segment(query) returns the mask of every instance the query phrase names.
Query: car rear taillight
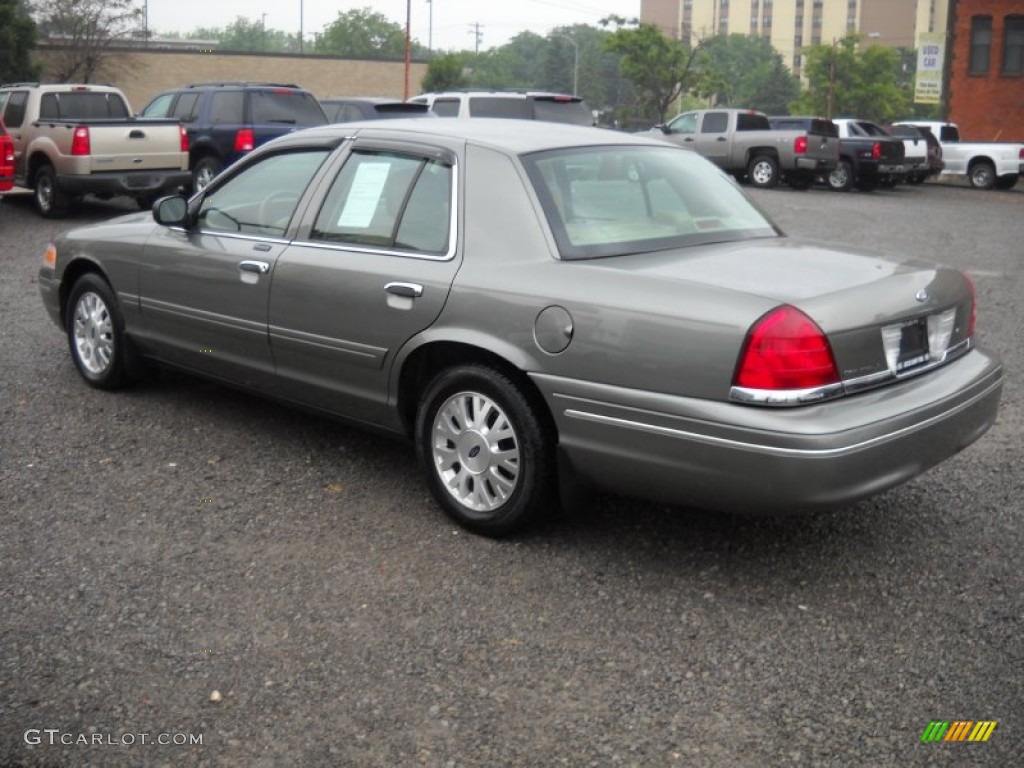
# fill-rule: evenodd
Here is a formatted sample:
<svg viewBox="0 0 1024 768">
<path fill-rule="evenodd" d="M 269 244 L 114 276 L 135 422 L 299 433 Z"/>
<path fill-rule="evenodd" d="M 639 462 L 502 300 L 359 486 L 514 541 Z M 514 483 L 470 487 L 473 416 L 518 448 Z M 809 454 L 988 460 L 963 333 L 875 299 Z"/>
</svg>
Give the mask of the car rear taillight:
<svg viewBox="0 0 1024 768">
<path fill-rule="evenodd" d="M 794 142 L 794 152 L 797 154 L 805 154 L 807 150 L 808 142 L 807 136 L 797 136 Z"/>
<path fill-rule="evenodd" d="M 189 150 L 189 141 L 187 131 L 183 125 L 179 125 L 180 135 L 180 151 L 186 154 Z"/>
<path fill-rule="evenodd" d="M 234 147 L 234 151 L 239 152 L 247 152 L 253 150 L 255 145 L 253 130 L 249 128 L 238 129 L 235 138 Z"/>
<path fill-rule="evenodd" d="M 79 126 L 74 129 L 70 153 L 73 156 L 87 156 L 91 154 L 90 136 L 88 127 L 84 126 Z"/>
<path fill-rule="evenodd" d="M 838 383 L 840 379 L 834 357 L 828 340 L 821 328 L 804 313 L 792 306 L 784 305 L 769 312 L 757 321 L 749 331 L 739 359 L 733 383 L 738 387 L 760 390 L 807 390 Z"/>
<path fill-rule="evenodd" d="M 873 160 L 879 160 L 882 155 L 882 147 L 880 142 L 875 142 L 872 148 L 872 152 L 871 156 Z"/>
<path fill-rule="evenodd" d="M 1024 148 L 1022 148 L 1019 152 L 1019 161 L 1024 164 Z"/>
</svg>

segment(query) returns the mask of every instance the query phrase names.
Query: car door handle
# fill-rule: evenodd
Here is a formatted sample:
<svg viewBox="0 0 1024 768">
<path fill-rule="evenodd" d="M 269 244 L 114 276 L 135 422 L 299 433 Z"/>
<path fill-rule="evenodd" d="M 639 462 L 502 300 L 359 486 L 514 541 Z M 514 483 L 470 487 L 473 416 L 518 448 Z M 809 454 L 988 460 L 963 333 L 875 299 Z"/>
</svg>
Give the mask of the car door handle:
<svg viewBox="0 0 1024 768">
<path fill-rule="evenodd" d="M 270 270 L 270 264 L 262 261 L 248 260 L 244 260 L 237 265 L 241 271 L 257 273 L 258 274 L 267 274 Z"/>
<path fill-rule="evenodd" d="M 727 140 L 728 139 L 724 136 L 720 136 L 715 140 L 718 142 L 726 142 Z"/>
<path fill-rule="evenodd" d="M 388 293 L 409 298 L 416 298 L 422 296 L 423 292 L 423 287 L 419 284 L 396 282 L 392 282 L 385 285 L 385 289 Z"/>
<path fill-rule="evenodd" d="M 134 129 L 129 132 L 129 139 L 144 139 L 146 136 L 145 132 L 139 129 Z"/>
</svg>

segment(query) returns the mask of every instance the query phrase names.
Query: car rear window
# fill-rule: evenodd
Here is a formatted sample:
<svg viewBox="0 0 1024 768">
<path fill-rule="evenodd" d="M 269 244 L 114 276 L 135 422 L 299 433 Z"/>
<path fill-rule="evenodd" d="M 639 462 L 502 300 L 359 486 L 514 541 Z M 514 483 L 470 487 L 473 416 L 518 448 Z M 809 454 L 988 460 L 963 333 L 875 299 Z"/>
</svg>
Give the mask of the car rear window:
<svg viewBox="0 0 1024 768">
<path fill-rule="evenodd" d="M 589 126 L 593 124 L 593 117 L 587 104 L 578 98 L 561 96 L 536 96 L 532 99 L 534 103 L 534 115 L 537 120 Z"/>
<path fill-rule="evenodd" d="M 327 123 L 327 119 L 318 101 L 309 92 L 284 88 L 269 90 L 259 90 L 251 92 L 252 123 L 281 123 L 308 126 L 322 125 Z"/>
<path fill-rule="evenodd" d="M 123 119 L 129 116 L 128 110 L 122 98 L 117 93 L 97 92 L 76 92 L 54 93 L 42 94 L 40 105 L 40 118 L 64 120 L 97 119 Z"/>
<path fill-rule="evenodd" d="M 777 236 L 773 227 L 725 174 L 693 153 L 677 148 L 611 146 L 554 150 L 523 156 L 523 162 L 544 209 L 563 259 L 583 259 L 671 249 L 698 244 Z"/>
<path fill-rule="evenodd" d="M 471 117 L 487 117 L 521 119 L 533 119 L 531 104 L 526 99 L 499 97 L 481 96 L 469 98 L 469 113 Z"/>
<path fill-rule="evenodd" d="M 808 134 L 819 136 L 838 137 L 838 127 L 831 120 L 823 119 L 811 119 Z"/>
</svg>

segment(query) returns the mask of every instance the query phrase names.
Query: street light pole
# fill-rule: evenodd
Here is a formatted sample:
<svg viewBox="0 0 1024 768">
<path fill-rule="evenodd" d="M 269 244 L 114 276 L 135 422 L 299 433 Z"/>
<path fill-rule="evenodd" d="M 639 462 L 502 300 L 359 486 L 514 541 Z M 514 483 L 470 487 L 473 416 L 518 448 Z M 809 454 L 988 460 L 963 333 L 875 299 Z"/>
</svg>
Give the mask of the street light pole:
<svg viewBox="0 0 1024 768">
<path fill-rule="evenodd" d="M 304 7 L 303 0 L 300 0 L 300 29 L 299 36 L 300 50 L 300 54 L 304 53 Z"/>
<path fill-rule="evenodd" d="M 428 25 L 428 58 L 432 58 L 432 50 L 433 8 L 433 4 L 432 0 L 426 0 L 429 6 Z"/>
<path fill-rule="evenodd" d="M 264 52 L 266 51 L 266 34 L 265 19 L 268 14 L 264 11 L 261 15 L 261 47 Z"/>
<path fill-rule="evenodd" d="M 407 14 L 405 36 L 405 55 L 404 78 L 404 94 L 403 99 L 408 101 L 410 94 L 410 75 L 411 53 L 411 0 L 407 0 Z"/>
<path fill-rule="evenodd" d="M 574 51 L 573 76 L 573 90 L 572 95 L 577 97 L 578 93 L 579 52 L 579 46 L 577 41 L 572 37 L 567 34 L 561 33 L 556 33 L 556 36 L 566 39 L 572 44 Z"/>
</svg>

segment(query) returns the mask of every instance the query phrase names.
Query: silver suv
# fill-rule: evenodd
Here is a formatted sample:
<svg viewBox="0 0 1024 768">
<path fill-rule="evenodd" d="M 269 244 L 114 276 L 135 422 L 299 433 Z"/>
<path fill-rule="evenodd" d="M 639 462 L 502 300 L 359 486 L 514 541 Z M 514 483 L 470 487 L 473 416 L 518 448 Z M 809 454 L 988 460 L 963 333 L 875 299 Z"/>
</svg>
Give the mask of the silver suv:
<svg viewBox="0 0 1024 768">
<path fill-rule="evenodd" d="M 490 91 L 475 90 L 423 94 L 409 100 L 415 103 L 427 104 L 435 114 L 441 117 L 455 117 L 460 118 L 481 117 L 537 120 L 590 126 L 594 124 L 594 118 L 590 109 L 582 99 L 572 95 L 535 91 Z"/>
</svg>

